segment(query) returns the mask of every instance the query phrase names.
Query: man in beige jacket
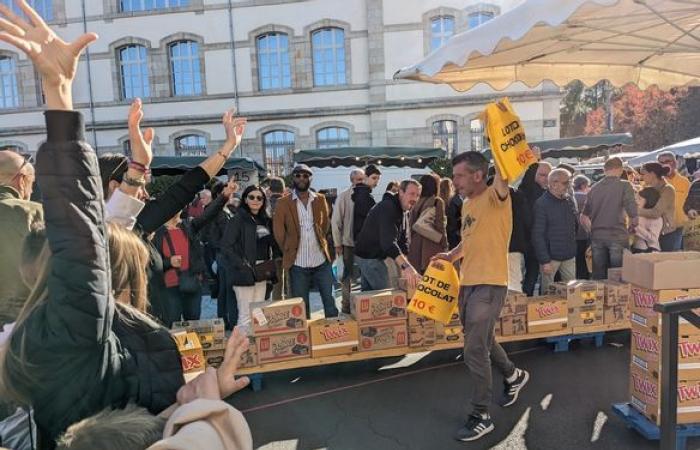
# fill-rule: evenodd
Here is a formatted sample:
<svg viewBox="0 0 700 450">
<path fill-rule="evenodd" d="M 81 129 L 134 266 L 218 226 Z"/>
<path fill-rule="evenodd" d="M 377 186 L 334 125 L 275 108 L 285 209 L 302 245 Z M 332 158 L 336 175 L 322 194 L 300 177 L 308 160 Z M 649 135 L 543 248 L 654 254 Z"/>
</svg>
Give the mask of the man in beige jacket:
<svg viewBox="0 0 700 450">
<path fill-rule="evenodd" d="M 363 170 L 359 169 L 353 169 L 350 174 L 350 178 L 351 186 L 346 190 L 340 193 L 335 203 L 331 220 L 332 234 L 335 247 L 336 257 L 342 256 L 344 269 L 342 274 L 337 275 L 341 277 L 342 283 L 342 302 L 341 307 L 343 313 L 350 314 L 350 298 L 354 261 L 354 249 L 353 226 L 354 204 L 352 197 L 353 190 L 356 185 L 364 182 L 365 178 L 365 174 Z"/>
</svg>

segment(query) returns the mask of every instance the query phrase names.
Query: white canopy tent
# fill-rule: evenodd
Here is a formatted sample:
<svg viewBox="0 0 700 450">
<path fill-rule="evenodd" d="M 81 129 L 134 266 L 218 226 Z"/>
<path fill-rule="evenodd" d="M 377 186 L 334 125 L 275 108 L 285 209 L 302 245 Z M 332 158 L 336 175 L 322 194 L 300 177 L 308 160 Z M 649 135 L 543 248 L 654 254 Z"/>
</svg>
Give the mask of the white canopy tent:
<svg viewBox="0 0 700 450">
<path fill-rule="evenodd" d="M 642 89 L 657 84 L 661 89 L 700 83 L 700 0 L 527 0 L 518 6 L 476 28 L 454 36 L 443 46 L 415 65 L 399 70 L 393 78 L 450 84 L 457 91 L 465 91 L 482 82 L 501 91 L 517 80 L 534 88 L 546 79 L 561 86 L 577 79 L 590 86 L 605 78 L 618 87 L 632 81 Z"/>
</svg>

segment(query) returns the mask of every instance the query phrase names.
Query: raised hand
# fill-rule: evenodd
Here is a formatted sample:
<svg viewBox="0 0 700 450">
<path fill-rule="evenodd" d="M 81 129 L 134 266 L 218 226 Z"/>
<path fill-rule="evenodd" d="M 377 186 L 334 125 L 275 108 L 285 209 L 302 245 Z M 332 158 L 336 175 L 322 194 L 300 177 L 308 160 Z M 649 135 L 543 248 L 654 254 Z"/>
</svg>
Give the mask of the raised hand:
<svg viewBox="0 0 700 450">
<path fill-rule="evenodd" d="M 71 43 L 65 42 L 49 27 L 35 10 L 29 6 L 25 0 L 15 0 L 16 4 L 21 8 L 29 21 L 17 15 L 6 5 L 0 3 L 0 40 L 12 45 L 26 54 L 33 62 L 37 70 L 42 76 L 47 105 L 51 109 L 72 109 L 72 82 L 75 76 L 80 55 L 89 44 L 95 41 L 99 37 L 94 33 L 85 33 Z"/>
<path fill-rule="evenodd" d="M 153 158 L 152 149 L 152 143 L 154 136 L 154 130 L 150 127 L 144 132 L 141 131 L 140 124 L 144 116 L 143 108 L 141 99 L 138 98 L 133 101 L 129 111 L 128 120 L 129 136 L 131 147 L 132 160 L 149 168 Z"/>
<path fill-rule="evenodd" d="M 247 123 L 247 119 L 238 117 L 235 116 L 235 110 L 230 110 L 223 114 L 222 122 L 226 132 L 226 146 L 230 147 L 230 151 L 232 151 L 239 146 L 242 140 L 245 129 Z"/>
<path fill-rule="evenodd" d="M 249 341 L 247 336 L 241 332 L 239 328 L 235 327 L 233 332 L 227 342 L 224 356 L 224 360 L 217 371 L 220 395 L 224 399 L 244 388 L 248 385 L 250 381 L 248 377 L 235 378 L 235 376 L 240 365 L 242 355 L 249 348 Z"/>
</svg>

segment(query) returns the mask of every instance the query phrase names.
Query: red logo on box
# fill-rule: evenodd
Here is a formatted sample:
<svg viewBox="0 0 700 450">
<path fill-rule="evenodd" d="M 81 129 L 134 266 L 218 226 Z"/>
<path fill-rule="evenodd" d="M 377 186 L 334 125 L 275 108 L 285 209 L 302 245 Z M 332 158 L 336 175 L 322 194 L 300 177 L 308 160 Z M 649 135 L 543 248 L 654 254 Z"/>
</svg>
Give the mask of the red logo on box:
<svg viewBox="0 0 700 450">
<path fill-rule="evenodd" d="M 363 348 L 368 349 L 372 347 L 372 339 L 368 338 L 364 338 L 362 341 L 362 346 Z"/>
<path fill-rule="evenodd" d="M 657 297 L 652 293 L 647 292 L 637 289 L 633 289 L 632 293 L 635 305 L 636 306 L 641 308 L 652 309 L 657 302 Z"/>
<path fill-rule="evenodd" d="M 369 310 L 370 301 L 369 298 L 362 298 L 360 302 L 360 311 L 363 312 L 368 312 Z"/>
<path fill-rule="evenodd" d="M 547 317 L 552 316 L 550 315 L 558 314 L 560 311 L 560 307 L 554 304 L 544 304 L 546 305 L 538 306 L 536 310 L 540 318 Z"/>
<path fill-rule="evenodd" d="M 400 295 L 394 297 L 394 304 L 397 306 L 405 306 L 405 297 L 404 297 Z"/>
<path fill-rule="evenodd" d="M 656 339 L 645 336 L 637 332 L 633 332 L 633 336 L 636 345 L 640 350 L 651 353 L 658 354 L 660 353 L 659 344 Z"/>
<path fill-rule="evenodd" d="M 700 353 L 700 343 L 696 342 L 684 342 L 679 344 L 679 350 L 682 358 L 697 357 Z"/>
<path fill-rule="evenodd" d="M 658 399 L 658 394 L 657 387 L 656 383 L 652 382 L 633 373 L 632 377 L 634 388 L 636 391 L 644 393 L 646 395 L 650 396 L 654 399 Z"/>
<path fill-rule="evenodd" d="M 199 354 L 193 354 L 195 355 L 182 356 L 181 361 L 182 361 L 183 371 L 187 372 L 187 371 L 201 367 L 203 367 L 203 362 Z"/>
<path fill-rule="evenodd" d="M 696 384 L 694 385 L 686 385 L 678 387 L 678 400 L 681 402 L 700 399 L 700 385 Z"/>
<path fill-rule="evenodd" d="M 260 339 L 260 350 L 263 351 L 268 351 L 270 348 L 270 339 L 267 337 Z"/>
<path fill-rule="evenodd" d="M 291 311 L 293 316 L 297 316 L 295 317 L 301 316 L 302 312 L 302 308 L 301 307 L 297 305 L 298 306 L 294 306 Z"/>
<path fill-rule="evenodd" d="M 307 341 L 307 335 L 304 333 L 299 333 L 297 336 L 297 342 L 301 344 L 305 344 Z"/>
<path fill-rule="evenodd" d="M 397 344 L 400 345 L 404 345 L 406 342 L 406 333 L 404 332 L 401 332 L 397 333 Z"/>
</svg>

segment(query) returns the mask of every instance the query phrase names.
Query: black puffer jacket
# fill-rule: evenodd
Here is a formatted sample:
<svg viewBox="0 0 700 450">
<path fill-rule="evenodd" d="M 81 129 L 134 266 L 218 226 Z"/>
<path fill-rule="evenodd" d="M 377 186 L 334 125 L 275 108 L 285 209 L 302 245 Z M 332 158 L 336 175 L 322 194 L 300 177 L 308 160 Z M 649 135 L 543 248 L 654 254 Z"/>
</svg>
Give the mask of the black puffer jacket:
<svg viewBox="0 0 700 450">
<path fill-rule="evenodd" d="M 509 253 L 526 253 L 531 246 L 531 242 L 533 221 L 533 211 L 529 206 L 526 199 L 522 193 L 510 188 L 511 198 L 513 227 L 509 247 Z"/>
<path fill-rule="evenodd" d="M 359 184 L 354 187 L 352 196 L 351 197 L 354 203 L 353 210 L 353 238 L 357 240 L 366 219 L 370 211 L 376 204 L 376 202 L 372 195 L 372 189 L 368 186 L 364 184 Z"/>
<path fill-rule="evenodd" d="M 568 197 L 560 199 L 546 191 L 535 203 L 535 208 L 532 238 L 538 262 L 543 265 L 553 261 L 564 261 L 575 257 L 577 252 L 576 234 L 578 222 L 575 205 L 572 199 Z"/>
<path fill-rule="evenodd" d="M 227 270 L 230 275 L 231 281 L 234 286 L 251 286 L 255 285 L 254 266 L 258 258 L 258 248 L 257 223 L 255 218 L 244 208 L 240 208 L 237 213 L 228 224 L 222 242 L 222 249 L 225 259 L 228 264 Z M 271 235 L 268 257 L 264 260 L 268 260 L 280 254 L 277 244 Z M 266 218 L 264 222 L 272 234 L 272 219 Z"/>
<path fill-rule="evenodd" d="M 40 303 L 23 322 L 17 324 L 9 345 L 16 354 L 23 345 L 24 361 L 19 364 L 8 358 L 9 383 L 30 398 L 34 410 L 39 438 L 39 448 L 55 448 L 54 441 L 68 426 L 107 407 L 122 407 L 131 399 L 156 414 L 176 400 L 176 392 L 184 382 L 177 349 L 167 330 L 136 314 L 127 320 L 115 310 L 115 303 L 110 293 L 109 266 L 103 196 L 96 153 L 85 141 L 82 115 L 76 112 L 46 111 L 48 137 L 37 153 L 37 179 L 42 189 L 48 243 L 52 254 L 50 272 L 48 276 L 48 299 Z M 30 368 L 23 374 L 20 367 Z M 127 325 L 137 332 L 127 331 Z"/>
<path fill-rule="evenodd" d="M 448 203 L 446 211 L 447 223 L 446 229 L 449 247 L 451 249 L 455 248 L 461 241 L 461 218 L 463 201 L 459 195 L 455 194 Z"/>
</svg>

